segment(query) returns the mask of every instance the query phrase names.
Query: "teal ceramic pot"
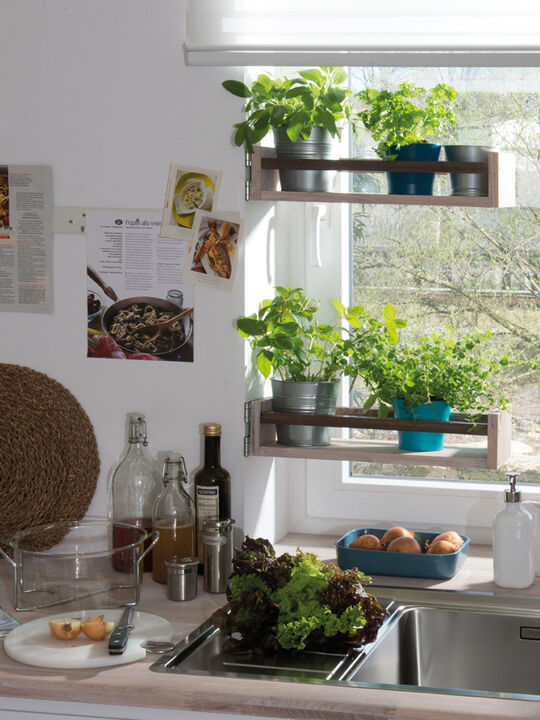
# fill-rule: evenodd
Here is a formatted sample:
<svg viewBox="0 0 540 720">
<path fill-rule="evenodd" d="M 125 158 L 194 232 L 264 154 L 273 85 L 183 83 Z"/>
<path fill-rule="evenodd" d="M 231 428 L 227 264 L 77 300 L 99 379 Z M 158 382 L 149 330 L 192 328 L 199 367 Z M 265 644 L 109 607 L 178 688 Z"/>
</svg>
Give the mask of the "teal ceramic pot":
<svg viewBox="0 0 540 720">
<path fill-rule="evenodd" d="M 433 191 L 434 173 L 414 172 L 387 172 L 389 194 L 408 195 L 432 195 Z M 394 153 L 397 161 L 429 161 L 434 162 L 439 160 L 441 145 L 428 143 L 412 143 L 412 144 L 402 147 Z"/>
<path fill-rule="evenodd" d="M 394 409 L 394 417 L 402 419 L 449 421 L 451 407 L 445 402 L 441 400 L 434 401 L 430 404 L 423 404 L 411 409 L 407 408 L 402 399 L 395 399 L 392 401 Z M 398 431 L 398 447 L 403 450 L 424 452 L 429 451 L 437 451 L 442 449 L 444 445 L 444 433 L 440 433 L 405 431 Z"/>
</svg>

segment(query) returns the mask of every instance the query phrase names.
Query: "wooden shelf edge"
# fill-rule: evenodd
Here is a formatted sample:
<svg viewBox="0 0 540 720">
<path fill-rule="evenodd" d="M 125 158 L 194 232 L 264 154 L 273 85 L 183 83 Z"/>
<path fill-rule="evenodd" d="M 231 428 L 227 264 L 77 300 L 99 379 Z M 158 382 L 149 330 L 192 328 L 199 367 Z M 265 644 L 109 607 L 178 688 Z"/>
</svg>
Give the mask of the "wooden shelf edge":
<svg viewBox="0 0 540 720">
<path fill-rule="evenodd" d="M 259 447 L 259 456 L 303 459 L 344 461 L 410 465 L 424 465 L 461 468 L 488 468 L 486 448 L 455 446 L 449 446 L 440 451 L 432 452 L 410 452 L 399 450 L 395 442 L 387 441 L 337 440 L 332 438 L 330 446 L 310 447 L 294 447 L 281 445 L 276 442 L 265 443 Z"/>
<path fill-rule="evenodd" d="M 369 204 L 414 205 L 431 206 L 464 207 L 497 207 L 493 199 L 487 196 L 479 197 L 435 196 L 394 195 L 381 193 L 363 193 L 311 192 L 297 192 L 273 190 L 262 190 L 257 198 L 252 194 L 252 200 L 292 202 L 346 203 Z"/>
<path fill-rule="evenodd" d="M 275 202 L 281 201 L 298 202 L 380 204 L 455 207 L 481 207 L 490 208 L 515 206 L 515 157 L 513 153 L 496 151 L 488 153 L 488 196 L 481 197 L 392 195 L 381 193 L 315 192 L 311 193 L 282 191 L 278 189 L 278 170 L 262 168 L 263 156 L 267 162 L 272 149 L 256 146 L 251 157 L 251 182 L 250 199 L 255 200 Z M 355 167 L 362 172 L 362 166 L 387 167 L 384 161 L 349 159 L 350 160 L 325 161 L 326 165 L 333 163 L 340 170 L 340 165 L 347 165 L 346 171 L 352 171 Z M 437 163 L 440 167 L 454 165 L 445 162 Z M 282 162 L 273 159 L 272 164 Z M 477 163 L 483 168 L 486 163 Z M 406 166 L 402 161 L 399 165 Z"/>
<path fill-rule="evenodd" d="M 262 414 L 271 411 L 272 403 L 271 398 L 250 401 L 250 454 L 256 456 L 366 462 L 391 464 L 424 465 L 463 468 L 483 468 L 495 470 L 505 463 L 511 456 L 511 414 L 504 411 L 498 411 L 487 414 L 487 446 L 453 445 L 436 452 L 418 453 L 403 451 L 398 448 L 396 440 L 377 441 L 358 439 L 331 439 L 331 446 L 309 447 L 297 447 L 281 445 L 276 442 L 276 425 L 271 423 L 261 422 Z M 308 419 L 305 424 L 310 424 Z"/>
</svg>

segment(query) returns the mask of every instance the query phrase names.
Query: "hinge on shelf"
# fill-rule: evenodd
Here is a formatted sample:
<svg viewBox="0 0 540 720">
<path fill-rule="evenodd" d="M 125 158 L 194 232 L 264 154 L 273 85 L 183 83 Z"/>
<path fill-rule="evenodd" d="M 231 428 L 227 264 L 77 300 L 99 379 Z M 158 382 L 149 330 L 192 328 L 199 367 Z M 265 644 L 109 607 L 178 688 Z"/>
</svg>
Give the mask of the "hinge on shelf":
<svg viewBox="0 0 540 720">
<path fill-rule="evenodd" d="M 250 457 L 250 449 L 251 439 L 250 435 L 251 427 L 251 402 L 247 400 L 244 404 L 244 413 L 245 433 L 243 441 L 243 453 L 244 457 Z"/>
<path fill-rule="evenodd" d="M 246 152 L 245 157 L 245 166 L 246 170 L 245 179 L 245 200 L 248 201 L 251 199 L 251 181 L 252 165 L 252 161 L 251 154 Z"/>
</svg>

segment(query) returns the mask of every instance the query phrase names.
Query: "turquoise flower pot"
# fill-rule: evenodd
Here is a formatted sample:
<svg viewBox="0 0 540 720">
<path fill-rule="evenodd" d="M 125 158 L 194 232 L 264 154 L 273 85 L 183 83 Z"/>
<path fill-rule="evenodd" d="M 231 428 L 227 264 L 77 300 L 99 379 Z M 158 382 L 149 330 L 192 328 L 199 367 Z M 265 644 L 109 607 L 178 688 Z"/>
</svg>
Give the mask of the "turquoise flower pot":
<svg viewBox="0 0 540 720">
<path fill-rule="evenodd" d="M 388 191 L 391 194 L 406 195 L 433 195 L 434 173 L 422 172 L 393 172 L 391 171 L 387 173 L 388 181 Z M 401 147 L 396 153 L 396 160 L 401 161 L 429 161 L 433 162 L 438 161 L 441 148 L 441 145 L 429 143 L 413 143 L 409 145 Z"/>
<path fill-rule="evenodd" d="M 441 400 L 434 401 L 430 404 L 423 404 L 411 409 L 407 408 L 402 399 L 393 399 L 394 417 L 401 419 L 449 421 L 451 407 L 445 402 Z M 437 451 L 442 449 L 444 445 L 444 433 L 440 433 L 405 431 L 398 431 L 398 448 L 409 451 Z"/>
</svg>

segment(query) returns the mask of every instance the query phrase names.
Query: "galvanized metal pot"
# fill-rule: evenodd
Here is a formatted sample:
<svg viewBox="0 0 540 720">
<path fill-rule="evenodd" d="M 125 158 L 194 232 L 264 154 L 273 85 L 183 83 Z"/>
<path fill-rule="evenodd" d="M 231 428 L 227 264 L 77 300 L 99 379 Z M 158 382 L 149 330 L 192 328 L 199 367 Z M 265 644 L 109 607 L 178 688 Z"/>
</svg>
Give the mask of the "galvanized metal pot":
<svg viewBox="0 0 540 720">
<path fill-rule="evenodd" d="M 300 382 L 271 379 L 273 396 L 272 402 L 273 410 L 284 412 L 313 413 L 324 415 L 335 415 L 339 385 L 339 381 L 327 382 Z M 290 446 L 322 446 L 330 444 L 330 432 L 328 427 L 289 425 L 276 425 L 278 443 Z"/>
<path fill-rule="evenodd" d="M 288 137 L 285 126 L 273 130 L 277 158 L 330 159 L 339 159 L 339 148 L 338 144 L 326 129 L 321 127 L 314 127 L 308 139 L 299 139 L 294 143 Z M 326 192 L 332 191 L 338 171 L 318 170 L 279 170 L 281 189 L 286 191 L 315 192 L 319 191 Z"/>
<path fill-rule="evenodd" d="M 476 173 L 450 173 L 451 193 L 452 196 L 464 196 L 468 197 L 488 195 L 488 175 Z M 445 145 L 444 147 L 447 161 L 452 162 L 462 161 L 471 162 L 487 162 L 488 158 L 488 152 L 495 150 L 493 147 L 473 145 Z"/>
</svg>

